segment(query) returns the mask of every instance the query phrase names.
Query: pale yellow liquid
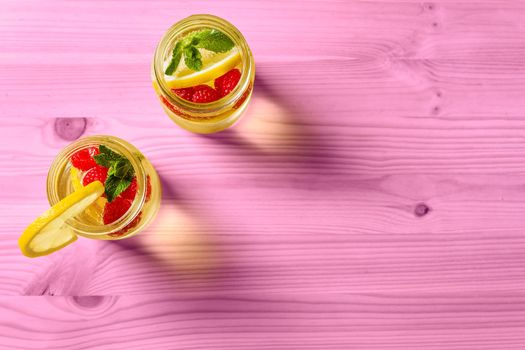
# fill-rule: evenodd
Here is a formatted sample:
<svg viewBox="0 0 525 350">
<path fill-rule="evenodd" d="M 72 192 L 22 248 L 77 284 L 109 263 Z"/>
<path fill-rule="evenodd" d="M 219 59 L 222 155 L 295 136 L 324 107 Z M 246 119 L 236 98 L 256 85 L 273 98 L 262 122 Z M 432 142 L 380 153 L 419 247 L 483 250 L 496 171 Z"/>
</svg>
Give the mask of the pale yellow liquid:
<svg viewBox="0 0 525 350">
<path fill-rule="evenodd" d="M 161 193 L 161 187 L 159 178 L 155 170 L 144 157 L 141 161 L 146 173 L 150 177 L 151 191 L 150 199 L 144 203 L 141 209 L 141 213 L 139 221 L 131 228 L 123 234 L 113 234 L 87 235 L 77 232 L 79 234 L 89 238 L 111 240 L 126 238 L 139 232 L 151 221 L 156 214 L 160 205 Z M 58 193 L 63 198 L 73 192 L 77 186 L 81 186 L 82 178 L 86 172 L 78 171 L 71 171 L 72 165 L 68 162 L 64 170 L 63 176 L 58 179 L 57 188 L 64 190 Z M 96 202 L 86 209 L 83 213 L 76 217 L 77 221 L 90 226 L 104 226 L 103 219 L 103 215 L 104 207 L 107 201 L 104 197 L 99 197 Z M 75 179 L 71 176 L 77 176 Z M 138 194 L 134 200 L 137 200 Z"/>
</svg>

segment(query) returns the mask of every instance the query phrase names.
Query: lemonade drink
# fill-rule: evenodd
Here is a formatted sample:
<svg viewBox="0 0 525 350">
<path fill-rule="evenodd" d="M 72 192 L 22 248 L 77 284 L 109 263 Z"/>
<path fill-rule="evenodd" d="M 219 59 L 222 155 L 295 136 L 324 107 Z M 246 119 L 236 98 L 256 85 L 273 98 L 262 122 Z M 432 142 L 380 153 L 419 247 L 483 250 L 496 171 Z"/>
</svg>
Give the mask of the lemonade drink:
<svg viewBox="0 0 525 350">
<path fill-rule="evenodd" d="M 175 24 L 164 36 L 156 49 L 152 67 L 152 75 L 153 85 L 163 108 L 170 118 L 183 128 L 198 133 L 212 133 L 228 128 L 238 120 L 246 108 L 252 93 L 255 73 L 255 67 L 252 54 L 242 34 L 230 23 L 220 18 L 209 15 L 194 15 Z"/>
</svg>

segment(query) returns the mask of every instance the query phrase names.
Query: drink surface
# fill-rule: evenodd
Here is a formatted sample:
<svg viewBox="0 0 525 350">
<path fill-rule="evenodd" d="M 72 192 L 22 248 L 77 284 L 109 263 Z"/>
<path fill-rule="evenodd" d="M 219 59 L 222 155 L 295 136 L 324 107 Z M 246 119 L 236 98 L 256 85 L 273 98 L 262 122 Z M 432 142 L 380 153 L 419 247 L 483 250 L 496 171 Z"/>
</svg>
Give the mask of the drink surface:
<svg viewBox="0 0 525 350">
<path fill-rule="evenodd" d="M 240 51 L 232 39 L 219 30 L 211 28 L 201 28 L 182 35 L 174 39 L 171 54 L 164 62 L 164 80 L 173 93 L 184 100 L 200 104 L 213 102 L 224 98 L 234 90 L 242 75 L 242 59 Z"/>
</svg>

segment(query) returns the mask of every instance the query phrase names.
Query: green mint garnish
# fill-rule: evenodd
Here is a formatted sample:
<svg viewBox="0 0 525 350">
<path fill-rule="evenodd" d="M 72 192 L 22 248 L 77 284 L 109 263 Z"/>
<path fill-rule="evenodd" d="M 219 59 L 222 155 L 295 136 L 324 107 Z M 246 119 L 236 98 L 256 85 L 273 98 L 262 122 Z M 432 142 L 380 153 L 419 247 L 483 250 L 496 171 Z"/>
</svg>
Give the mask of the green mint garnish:
<svg viewBox="0 0 525 350">
<path fill-rule="evenodd" d="M 204 30 L 198 33 L 199 41 L 196 46 L 199 48 L 203 48 L 217 53 L 222 53 L 226 52 L 230 50 L 234 47 L 234 43 L 228 36 L 221 32 L 214 29 L 209 30 Z"/>
<path fill-rule="evenodd" d="M 170 63 L 166 69 L 165 74 L 170 75 L 172 75 L 175 70 L 180 62 L 182 55 L 182 42 L 178 41 L 173 50 L 173 54 L 172 59 Z"/>
<path fill-rule="evenodd" d="M 126 189 L 127 189 L 135 175 L 133 167 L 128 159 L 113 151 L 109 148 L 103 145 L 99 145 L 99 151 L 100 153 L 94 156 L 95 161 L 97 164 L 108 168 L 108 175 L 104 185 L 105 185 L 105 191 L 108 202 L 111 202 Z"/>
<path fill-rule="evenodd" d="M 201 69 L 202 68 L 202 64 L 201 55 L 198 49 L 194 46 L 189 46 L 184 49 L 184 61 L 187 67 L 195 71 L 197 71 Z"/>
<path fill-rule="evenodd" d="M 201 48 L 218 53 L 223 53 L 232 49 L 235 45 L 233 41 L 225 34 L 215 29 L 206 29 L 200 31 L 191 33 L 183 39 L 177 42 L 172 52 L 172 58 L 168 66 L 165 71 L 165 75 L 172 75 L 175 71 L 180 63 L 182 56 L 184 56 L 184 61 L 187 67 L 195 71 L 202 69 L 202 64 L 201 55 L 198 48 Z"/>
<path fill-rule="evenodd" d="M 113 163 L 123 158 L 121 155 L 113 151 L 107 147 L 103 145 L 99 145 L 99 151 L 100 153 L 94 156 L 94 158 L 97 164 L 107 168 L 111 167 Z"/>
<path fill-rule="evenodd" d="M 124 179 L 128 178 L 132 179 L 134 174 L 132 165 L 131 164 L 128 160 L 123 158 L 113 163 L 113 165 L 109 168 L 108 172 L 108 176 L 110 176 L 114 175 L 115 177 Z"/>
<path fill-rule="evenodd" d="M 124 179 L 118 178 L 114 176 L 108 176 L 107 180 L 105 182 L 105 187 L 106 197 L 108 201 L 108 202 L 112 202 L 119 194 L 126 190 L 131 183 L 131 180 Z"/>
</svg>

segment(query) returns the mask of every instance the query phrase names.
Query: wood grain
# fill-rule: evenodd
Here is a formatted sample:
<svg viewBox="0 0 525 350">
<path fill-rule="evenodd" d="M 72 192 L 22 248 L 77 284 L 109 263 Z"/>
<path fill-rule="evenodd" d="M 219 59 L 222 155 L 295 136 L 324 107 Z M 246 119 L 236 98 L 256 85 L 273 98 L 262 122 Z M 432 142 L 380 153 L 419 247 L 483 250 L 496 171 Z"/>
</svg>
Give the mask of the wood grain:
<svg viewBox="0 0 525 350">
<path fill-rule="evenodd" d="M 348 296 L 344 303 L 313 295 L 288 298 L 265 295 L 261 298 L 254 296 L 250 299 L 233 295 L 223 296 L 190 293 L 175 296 L 165 295 L 58 297 L 4 297 L 1 303 L 7 310 L 3 318 L 15 318 L 28 326 L 22 328 L 11 322 L 0 323 L 0 329 L 11 336 L 6 340 L 17 339 L 17 346 L 12 349 L 57 348 L 96 349 L 143 349 L 148 348 L 178 349 L 222 348 L 235 349 L 313 349 L 334 348 L 429 349 L 500 349 L 519 348 L 525 339 L 523 334 L 525 309 L 523 297 L 506 295 L 507 303 L 493 304 L 494 299 L 481 296 L 437 296 L 412 297 L 365 295 Z"/>
<path fill-rule="evenodd" d="M 113 1 L 0 1 L 0 219 L 0 349 L 347 349 L 523 349 L 525 345 L 525 240 L 524 231 L 525 115 L 525 63 L 525 2 L 517 1 L 237 1 Z M 132 141 L 153 163 L 161 176 L 164 198 L 158 219 L 144 234 L 120 242 L 103 242 L 81 239 L 74 245 L 45 258 L 29 260 L 20 255 L 15 241 L 25 226 L 46 207 L 45 179 L 50 163 L 58 151 L 77 135 L 110 134 Z M 178 128 L 162 112 L 148 78 L 152 53 L 162 33 L 177 20 L 194 13 L 213 13 L 231 21 L 244 33 L 254 53 L 257 67 L 254 98 L 243 121 L 231 130 L 211 136 L 196 136 Z M 55 126 L 72 123 L 62 134 Z"/>
</svg>

